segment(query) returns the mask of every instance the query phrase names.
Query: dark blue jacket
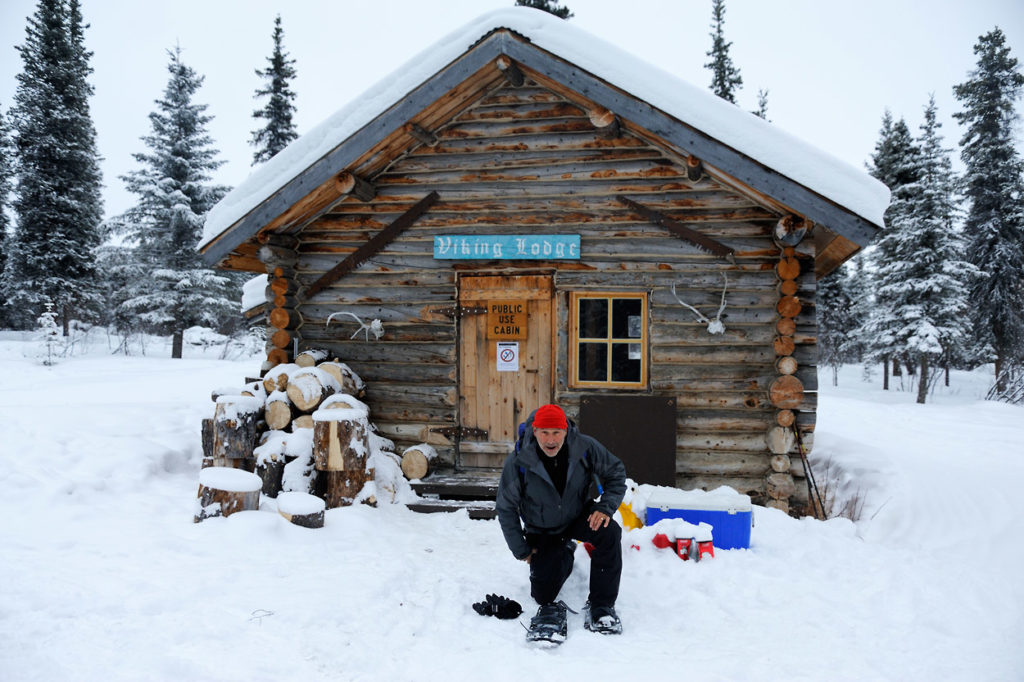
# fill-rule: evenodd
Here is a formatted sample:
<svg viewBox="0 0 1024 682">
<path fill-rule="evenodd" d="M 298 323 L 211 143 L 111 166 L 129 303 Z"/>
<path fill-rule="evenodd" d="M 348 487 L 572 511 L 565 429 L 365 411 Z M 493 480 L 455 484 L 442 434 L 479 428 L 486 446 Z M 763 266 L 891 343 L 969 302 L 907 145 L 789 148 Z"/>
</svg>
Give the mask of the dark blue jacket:
<svg viewBox="0 0 1024 682">
<path fill-rule="evenodd" d="M 626 491 L 624 464 L 597 440 L 582 433 L 570 419 L 565 444 L 568 449 L 567 479 L 563 494 L 559 495 L 541 459 L 546 456 L 540 450 L 532 432 L 533 415 L 528 419 L 520 447 L 506 458 L 501 477 L 496 502 L 498 519 L 508 547 L 517 559 L 525 559 L 531 552 L 524 533 L 559 534 L 588 509 L 590 489 L 595 472 L 603 487 L 603 493 L 593 509 L 612 516 L 619 506 Z"/>
</svg>

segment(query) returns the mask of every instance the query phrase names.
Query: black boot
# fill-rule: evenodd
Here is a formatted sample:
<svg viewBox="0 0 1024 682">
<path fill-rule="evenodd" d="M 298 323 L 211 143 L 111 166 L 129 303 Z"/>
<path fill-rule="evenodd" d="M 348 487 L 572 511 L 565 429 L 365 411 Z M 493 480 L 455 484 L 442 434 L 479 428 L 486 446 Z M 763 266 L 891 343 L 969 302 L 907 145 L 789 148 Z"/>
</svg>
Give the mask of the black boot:
<svg viewBox="0 0 1024 682">
<path fill-rule="evenodd" d="M 603 634 L 621 634 L 622 630 L 622 626 L 621 621 L 617 615 L 613 606 L 594 606 L 588 601 L 584 607 L 583 615 L 585 629 Z"/>
<path fill-rule="evenodd" d="M 563 601 L 544 604 L 540 606 L 536 614 L 531 620 L 531 624 L 526 636 L 527 640 L 533 642 L 545 642 L 555 644 L 559 644 L 565 641 L 567 634 L 567 607 Z"/>
</svg>

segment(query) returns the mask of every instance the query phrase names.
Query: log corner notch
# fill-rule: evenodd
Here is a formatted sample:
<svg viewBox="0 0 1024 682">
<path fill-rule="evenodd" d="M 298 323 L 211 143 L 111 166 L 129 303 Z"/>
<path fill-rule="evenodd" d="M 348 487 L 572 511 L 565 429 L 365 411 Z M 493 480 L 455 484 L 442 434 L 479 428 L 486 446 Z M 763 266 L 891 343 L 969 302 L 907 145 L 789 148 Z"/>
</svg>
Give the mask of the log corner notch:
<svg viewBox="0 0 1024 682">
<path fill-rule="evenodd" d="M 600 136 L 606 139 L 612 139 L 620 137 L 622 133 L 622 128 L 618 116 L 611 111 L 603 107 L 595 106 L 587 111 L 590 123 L 596 127 Z"/>
<path fill-rule="evenodd" d="M 341 194 L 350 195 L 355 197 L 365 203 L 373 200 L 376 196 L 376 189 L 374 185 L 350 172 L 345 171 L 340 173 L 336 176 L 336 187 Z"/>
<path fill-rule="evenodd" d="M 521 87 L 525 81 L 525 76 L 512 59 L 506 55 L 502 54 L 496 58 L 495 65 L 498 70 L 502 72 L 508 83 L 514 87 Z"/>
<path fill-rule="evenodd" d="M 813 226 L 812 222 L 796 215 L 786 215 L 777 222 L 772 231 L 772 239 L 780 248 L 795 247 L 801 242 Z"/>
<path fill-rule="evenodd" d="M 686 171 L 688 179 L 692 182 L 698 182 L 704 173 L 703 162 L 698 158 L 692 154 L 687 156 L 686 163 Z"/>
</svg>

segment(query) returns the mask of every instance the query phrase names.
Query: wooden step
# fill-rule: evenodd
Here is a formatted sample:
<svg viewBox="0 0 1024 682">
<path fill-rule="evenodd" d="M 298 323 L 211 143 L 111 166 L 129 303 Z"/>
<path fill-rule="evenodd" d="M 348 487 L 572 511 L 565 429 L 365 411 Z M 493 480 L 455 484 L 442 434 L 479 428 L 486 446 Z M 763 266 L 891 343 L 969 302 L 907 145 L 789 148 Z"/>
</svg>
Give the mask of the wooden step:
<svg viewBox="0 0 1024 682">
<path fill-rule="evenodd" d="M 466 509 L 471 519 L 485 520 L 496 518 L 495 504 L 493 500 L 457 500 L 422 498 L 416 502 L 407 505 L 408 509 L 421 513 L 453 512 L 462 509 Z"/>
<path fill-rule="evenodd" d="M 496 470 L 468 470 L 456 472 L 450 471 L 436 472 L 429 477 L 416 481 L 410 482 L 412 488 L 419 496 L 427 495 L 436 496 L 443 499 L 480 500 L 494 500 L 497 494 L 500 472 Z"/>
</svg>

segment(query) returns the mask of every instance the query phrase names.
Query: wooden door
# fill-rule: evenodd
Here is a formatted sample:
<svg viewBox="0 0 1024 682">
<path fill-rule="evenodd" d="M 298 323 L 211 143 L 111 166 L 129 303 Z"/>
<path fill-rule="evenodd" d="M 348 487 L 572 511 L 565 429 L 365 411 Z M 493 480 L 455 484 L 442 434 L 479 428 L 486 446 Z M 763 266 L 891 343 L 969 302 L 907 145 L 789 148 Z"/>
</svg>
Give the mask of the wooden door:
<svg viewBox="0 0 1024 682">
<path fill-rule="evenodd" d="M 552 277 L 548 276 L 525 275 L 517 276 L 462 276 L 459 281 L 459 301 L 461 309 L 474 308 L 487 311 L 460 317 L 459 355 L 460 422 L 465 434 L 458 445 L 457 462 L 461 467 L 500 467 L 513 445 L 518 424 L 526 419 L 532 410 L 551 401 L 553 386 L 555 333 Z M 486 436 L 472 436 L 472 428 L 486 432 Z M 504 357 L 499 359 L 499 343 Z"/>
</svg>

